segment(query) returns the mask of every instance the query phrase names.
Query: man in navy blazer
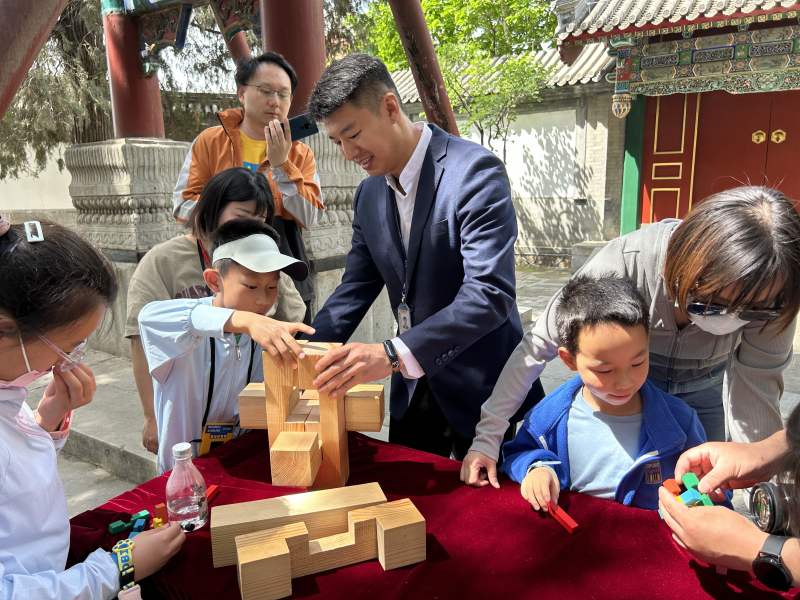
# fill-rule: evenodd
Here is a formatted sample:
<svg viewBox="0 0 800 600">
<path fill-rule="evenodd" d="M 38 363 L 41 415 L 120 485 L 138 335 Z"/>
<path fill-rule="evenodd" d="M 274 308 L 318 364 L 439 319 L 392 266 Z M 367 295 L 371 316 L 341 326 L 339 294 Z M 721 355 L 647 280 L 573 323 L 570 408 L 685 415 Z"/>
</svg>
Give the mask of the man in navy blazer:
<svg viewBox="0 0 800 600">
<path fill-rule="evenodd" d="M 382 378 L 393 372 L 390 403 L 390 441 L 462 459 L 472 440 L 482 404 L 489 396 L 505 362 L 523 335 L 515 301 L 514 243 L 518 232 L 508 179 L 502 161 L 481 146 L 449 134 L 434 125 L 415 124 L 402 112 L 398 93 L 385 65 L 374 57 L 356 53 L 332 64 L 323 74 L 310 97 L 309 110 L 348 160 L 356 161 L 370 175 L 357 189 L 354 200 L 353 238 L 342 281 L 314 319 L 315 339 L 346 342 L 385 285 L 399 328 L 399 336 L 382 344 L 349 344 L 330 352 L 318 362 L 316 385 L 323 392 L 340 395 L 355 384 Z M 537 380 L 515 421 L 544 395 Z"/>
</svg>

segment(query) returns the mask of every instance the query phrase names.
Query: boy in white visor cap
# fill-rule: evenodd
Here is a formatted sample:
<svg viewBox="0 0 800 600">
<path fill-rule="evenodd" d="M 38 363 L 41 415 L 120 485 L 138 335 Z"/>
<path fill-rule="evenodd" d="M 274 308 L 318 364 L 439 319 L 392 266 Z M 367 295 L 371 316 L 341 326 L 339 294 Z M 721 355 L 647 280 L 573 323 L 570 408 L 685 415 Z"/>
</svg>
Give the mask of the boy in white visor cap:
<svg viewBox="0 0 800 600">
<path fill-rule="evenodd" d="M 242 218 L 222 225 L 216 232 L 211 268 L 204 270 L 204 280 L 215 296 L 201 299 L 180 299 L 151 302 L 140 311 L 139 320 L 141 339 L 154 385 L 154 401 L 159 442 L 158 465 L 160 474 L 173 467 L 171 448 L 176 442 L 191 441 L 195 455 L 207 450 L 211 435 L 228 439 L 238 435 L 238 396 L 247 383 L 263 381 L 262 349 L 294 365 L 302 350 L 293 337 L 298 332 L 313 334 L 314 329 L 301 323 L 284 323 L 264 316 L 276 300 L 279 272 L 283 271 L 295 279 L 304 279 L 308 274 L 307 264 L 278 252 L 276 232 L 266 224 Z"/>
</svg>

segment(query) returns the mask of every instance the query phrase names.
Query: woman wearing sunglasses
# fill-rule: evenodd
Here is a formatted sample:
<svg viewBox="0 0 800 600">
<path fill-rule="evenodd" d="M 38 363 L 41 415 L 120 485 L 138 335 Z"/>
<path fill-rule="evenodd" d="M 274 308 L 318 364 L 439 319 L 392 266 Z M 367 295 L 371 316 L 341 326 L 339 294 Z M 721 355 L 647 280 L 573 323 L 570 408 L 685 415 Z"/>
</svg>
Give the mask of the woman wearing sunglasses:
<svg viewBox="0 0 800 600">
<path fill-rule="evenodd" d="M 792 202 L 779 192 L 765 187 L 745 186 L 718 193 L 696 205 L 684 220 L 666 219 L 611 241 L 585 264 L 578 273 L 597 277 L 608 273 L 633 279 L 650 306 L 650 380 L 665 391 L 679 397 L 695 408 L 710 440 L 725 440 L 726 434 L 736 441 L 754 441 L 763 439 L 783 428 L 778 404 L 783 390 L 782 372 L 791 359 L 795 317 L 800 306 L 800 218 Z M 558 339 L 554 316 L 560 293 L 556 294 L 509 358 L 488 401 L 484 403 L 474 442 L 462 465 L 461 479 L 471 485 L 495 484 L 496 461 L 509 416 L 513 415 L 547 363 L 557 355 Z"/>
</svg>

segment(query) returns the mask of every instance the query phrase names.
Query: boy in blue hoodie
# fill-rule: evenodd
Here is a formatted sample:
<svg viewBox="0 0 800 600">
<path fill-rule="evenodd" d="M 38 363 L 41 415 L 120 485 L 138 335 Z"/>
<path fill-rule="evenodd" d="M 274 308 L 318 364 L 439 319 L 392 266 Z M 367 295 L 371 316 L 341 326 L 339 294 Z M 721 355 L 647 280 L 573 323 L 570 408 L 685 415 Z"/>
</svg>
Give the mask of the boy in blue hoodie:
<svg viewBox="0 0 800 600">
<path fill-rule="evenodd" d="M 547 511 L 550 502 L 557 502 L 560 489 L 564 488 L 647 509 L 657 509 L 659 487 L 663 480 L 673 477 L 676 462 L 682 451 L 706 441 L 706 436 L 695 411 L 681 400 L 665 393 L 647 381 L 649 362 L 648 338 L 649 316 L 645 301 L 631 281 L 614 276 L 599 278 L 575 277 L 564 288 L 556 319 L 561 344 L 558 351 L 563 362 L 578 375 L 547 396 L 527 414 L 517 436 L 503 447 L 503 470 L 521 485 L 521 494 L 537 510 Z"/>
</svg>

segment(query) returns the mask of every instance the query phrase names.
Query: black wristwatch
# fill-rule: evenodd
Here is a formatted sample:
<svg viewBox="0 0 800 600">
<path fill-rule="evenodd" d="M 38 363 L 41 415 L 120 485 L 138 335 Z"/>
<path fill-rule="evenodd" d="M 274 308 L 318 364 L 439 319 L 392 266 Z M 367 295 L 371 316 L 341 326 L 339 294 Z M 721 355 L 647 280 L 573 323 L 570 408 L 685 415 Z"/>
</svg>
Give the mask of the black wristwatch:
<svg viewBox="0 0 800 600">
<path fill-rule="evenodd" d="M 752 564 L 753 570 L 756 577 L 763 584 L 773 589 L 781 591 L 786 591 L 791 587 L 792 581 L 791 575 L 782 560 L 781 555 L 782 548 L 788 538 L 783 536 L 769 535 L 765 541 L 758 555 Z"/>
<path fill-rule="evenodd" d="M 391 365 L 392 372 L 397 372 L 400 368 L 400 360 L 398 356 L 397 352 L 393 344 L 390 340 L 383 341 L 383 347 Z"/>
</svg>

